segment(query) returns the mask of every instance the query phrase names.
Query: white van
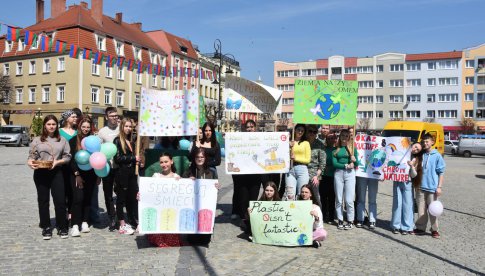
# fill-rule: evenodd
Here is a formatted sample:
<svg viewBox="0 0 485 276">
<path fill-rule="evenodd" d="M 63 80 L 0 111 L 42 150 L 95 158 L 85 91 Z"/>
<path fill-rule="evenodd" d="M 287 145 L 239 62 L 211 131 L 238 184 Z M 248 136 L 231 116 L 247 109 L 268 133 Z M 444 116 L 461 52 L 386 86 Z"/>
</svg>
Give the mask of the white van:
<svg viewBox="0 0 485 276">
<path fill-rule="evenodd" d="M 462 155 L 465 157 L 469 157 L 472 155 L 485 155 L 485 135 L 460 135 L 458 146 L 458 155 Z"/>
</svg>

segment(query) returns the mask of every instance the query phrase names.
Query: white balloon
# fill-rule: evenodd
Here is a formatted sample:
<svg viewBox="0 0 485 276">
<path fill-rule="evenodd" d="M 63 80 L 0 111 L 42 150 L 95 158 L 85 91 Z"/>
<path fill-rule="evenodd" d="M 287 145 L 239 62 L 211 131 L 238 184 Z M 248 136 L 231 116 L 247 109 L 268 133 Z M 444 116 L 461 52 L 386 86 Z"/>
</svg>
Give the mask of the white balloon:
<svg viewBox="0 0 485 276">
<path fill-rule="evenodd" d="M 428 210 L 429 214 L 433 215 L 431 216 L 439 217 L 443 212 L 443 206 L 441 202 L 437 200 L 435 201 L 434 201 L 429 205 Z"/>
</svg>

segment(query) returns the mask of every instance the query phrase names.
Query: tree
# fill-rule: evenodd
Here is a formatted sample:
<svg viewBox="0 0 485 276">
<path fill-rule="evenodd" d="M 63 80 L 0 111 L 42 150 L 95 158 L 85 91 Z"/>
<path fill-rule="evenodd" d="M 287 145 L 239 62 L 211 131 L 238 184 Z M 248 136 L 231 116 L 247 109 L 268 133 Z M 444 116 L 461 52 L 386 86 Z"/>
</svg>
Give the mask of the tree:
<svg viewBox="0 0 485 276">
<path fill-rule="evenodd" d="M 359 118 L 358 122 L 357 123 L 357 128 L 359 131 L 366 132 L 370 129 L 371 122 L 371 118 Z"/>
<path fill-rule="evenodd" d="M 0 103 L 6 104 L 10 104 L 14 99 L 13 86 L 10 76 L 5 76 L 1 71 L 0 73 Z"/>
<path fill-rule="evenodd" d="M 475 131 L 475 123 L 473 119 L 471 118 L 462 118 L 462 120 L 460 122 L 461 125 L 463 130 L 463 134 L 473 134 Z"/>
</svg>

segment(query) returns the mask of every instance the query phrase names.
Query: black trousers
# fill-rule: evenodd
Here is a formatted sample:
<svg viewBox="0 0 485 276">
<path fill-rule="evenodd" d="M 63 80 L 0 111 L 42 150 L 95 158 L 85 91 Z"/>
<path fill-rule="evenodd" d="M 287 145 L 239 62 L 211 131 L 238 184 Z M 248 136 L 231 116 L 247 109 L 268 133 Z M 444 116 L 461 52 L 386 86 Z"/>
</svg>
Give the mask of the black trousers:
<svg viewBox="0 0 485 276">
<path fill-rule="evenodd" d="M 72 213 L 73 193 L 71 181 L 72 171 L 71 167 L 68 165 L 64 165 L 61 167 L 62 171 L 64 184 L 65 196 L 65 202 L 67 210 L 67 211 L 70 215 Z"/>
<path fill-rule="evenodd" d="M 334 220 L 335 216 L 335 199 L 334 180 L 334 176 L 322 176 L 319 187 L 320 199 L 322 206 L 322 212 L 324 219 L 329 220 Z"/>
<path fill-rule="evenodd" d="M 71 177 L 71 182 L 73 194 L 72 209 L 72 216 L 71 220 L 73 225 L 78 225 L 80 226 L 82 222 L 88 222 L 90 215 L 91 203 L 93 195 L 94 188 L 97 184 L 96 183 L 97 177 L 93 170 L 88 171 L 80 171 L 80 175 L 84 182 L 82 189 L 76 186 L 76 177 L 74 176 Z"/>
<path fill-rule="evenodd" d="M 261 186 L 261 175 L 254 174 L 252 175 L 233 175 L 234 187 L 235 193 L 237 197 L 233 199 L 237 202 L 236 205 L 238 209 L 236 210 L 238 215 L 242 218 L 244 218 L 247 212 L 249 206 L 249 202 L 252 201 L 258 200 L 259 193 Z"/>
<path fill-rule="evenodd" d="M 116 171 L 119 169 L 111 169 L 110 173 L 106 177 L 102 178 L 103 185 L 104 199 L 105 199 L 106 211 L 111 221 L 112 220 L 113 220 L 115 216 L 115 209 L 113 199 L 113 194 L 115 178 Z"/>
<path fill-rule="evenodd" d="M 117 196 L 116 205 L 116 211 L 118 220 L 125 220 L 124 217 L 123 208 L 126 207 L 127 219 L 126 221 L 130 224 L 135 227 L 138 225 L 138 202 L 136 196 L 139 190 L 137 180 L 137 176 L 135 173 L 135 166 L 131 167 L 122 167 L 117 170 L 116 177 L 116 192 Z"/>
<path fill-rule="evenodd" d="M 56 226 L 60 229 L 67 229 L 66 206 L 65 200 L 64 181 L 61 167 L 52 169 L 54 170 L 42 169 L 38 169 L 34 171 L 33 179 L 37 190 L 37 198 L 39 211 L 40 223 L 41 228 L 51 227 L 49 208 L 50 198 L 49 192 L 50 194 L 51 192 L 55 208 Z"/>
</svg>

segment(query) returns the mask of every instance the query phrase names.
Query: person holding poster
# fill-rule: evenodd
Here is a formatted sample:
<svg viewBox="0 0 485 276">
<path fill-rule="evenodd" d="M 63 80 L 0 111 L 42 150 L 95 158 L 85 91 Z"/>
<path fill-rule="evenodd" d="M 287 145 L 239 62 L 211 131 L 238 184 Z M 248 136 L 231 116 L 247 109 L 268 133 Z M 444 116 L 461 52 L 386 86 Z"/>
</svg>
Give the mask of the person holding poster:
<svg viewBox="0 0 485 276">
<path fill-rule="evenodd" d="M 292 166 L 289 171 L 286 175 L 286 185 L 285 192 L 283 198 L 285 200 L 295 200 L 300 191 L 302 186 L 309 183 L 309 178 L 308 165 L 311 159 L 311 150 L 310 143 L 306 139 L 305 134 L 306 130 L 305 125 L 297 124 L 294 129 L 294 140 L 290 144 L 290 157 L 292 161 Z"/>
<path fill-rule="evenodd" d="M 195 147 L 192 147 L 190 156 L 195 156 L 194 153 L 196 149 L 200 148 L 204 148 L 207 159 L 207 163 L 213 174 L 216 179 L 217 177 L 217 171 L 216 167 L 221 164 L 221 149 L 219 144 L 216 139 L 216 135 L 215 130 L 213 125 L 206 121 L 202 128 L 203 132 L 203 136 L 201 140 L 196 140 Z"/>
<path fill-rule="evenodd" d="M 415 142 L 411 146 L 412 159 L 407 163 L 410 167 L 409 174 L 413 181 L 405 182 L 401 182 L 393 181 L 393 200 L 392 209 L 391 228 L 394 234 L 398 234 L 399 230 L 403 235 L 413 234 L 414 224 L 413 199 L 413 187 L 418 188 L 421 182 L 422 172 L 422 146 L 419 142 Z"/>
<path fill-rule="evenodd" d="M 309 125 L 307 128 L 307 134 L 306 136 L 311 148 L 311 159 L 308 167 L 310 182 L 312 188 L 312 192 L 315 196 L 315 198 L 318 203 L 317 205 L 321 208 L 321 202 L 319 194 L 319 188 L 320 182 L 322 178 L 321 176 L 325 169 L 326 163 L 326 154 L 324 148 L 324 144 L 321 140 L 317 138 L 318 128 L 314 125 Z"/>
<path fill-rule="evenodd" d="M 132 235 L 134 232 L 132 225 L 136 228 L 138 221 L 138 214 L 136 197 L 138 192 L 137 176 L 135 172 L 136 164 L 140 162 L 140 157 L 136 155 L 135 143 L 132 139 L 133 128 L 132 123 L 130 118 L 126 117 L 120 122 L 120 131 L 119 136 L 115 138 L 113 142 L 117 148 L 117 152 L 114 157 L 114 161 L 119 167 L 115 176 L 117 185 L 116 186 L 116 192 L 117 196 L 116 205 L 117 216 L 120 224 L 119 233 L 122 234 Z M 126 206 L 127 219 L 131 225 L 125 222 L 123 208 Z"/>
<path fill-rule="evenodd" d="M 336 170 L 334 179 L 336 202 L 335 206 L 338 220 L 338 229 L 350 230 L 353 228 L 354 214 L 354 207 L 355 187 L 356 179 L 355 170 L 358 166 L 358 159 L 357 161 L 358 154 L 357 150 L 354 146 L 354 151 L 351 155 L 350 144 L 350 133 L 348 129 L 341 129 L 339 137 L 338 145 L 332 156 L 332 163 Z M 347 215 L 347 223 L 343 225 L 343 200 L 345 200 L 345 204 Z"/>
<path fill-rule="evenodd" d="M 325 168 L 321 182 L 319 186 L 320 198 L 322 205 L 322 211 L 324 218 L 324 220 L 330 224 L 334 222 L 335 218 L 335 199 L 334 178 L 335 168 L 332 161 L 333 156 L 333 152 L 336 148 L 337 136 L 333 133 L 326 135 L 325 149 L 326 157 L 326 164 Z"/>
<path fill-rule="evenodd" d="M 323 225 L 323 217 L 322 212 L 319 206 L 312 188 L 313 185 L 307 184 L 302 186 L 299 197 L 300 200 L 312 200 L 313 203 L 312 208 L 311 214 L 314 220 L 313 227 L 313 246 L 318 249 L 321 245 L 320 242 L 325 240 L 327 236 L 327 233 Z"/>
</svg>

